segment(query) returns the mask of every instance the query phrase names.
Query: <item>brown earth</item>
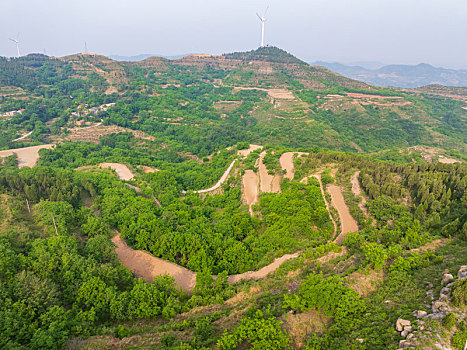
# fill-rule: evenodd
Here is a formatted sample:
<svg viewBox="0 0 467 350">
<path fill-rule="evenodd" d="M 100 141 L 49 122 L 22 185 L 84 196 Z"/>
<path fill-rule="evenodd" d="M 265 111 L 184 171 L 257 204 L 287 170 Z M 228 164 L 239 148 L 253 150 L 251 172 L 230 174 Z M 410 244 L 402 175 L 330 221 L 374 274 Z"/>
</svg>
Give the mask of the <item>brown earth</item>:
<svg viewBox="0 0 467 350">
<path fill-rule="evenodd" d="M 262 149 L 263 147 L 263 146 L 252 144 L 249 145 L 251 146 L 247 149 L 239 150 L 238 149 L 237 154 L 241 156 L 246 157 L 252 152 L 258 149 Z"/>
<path fill-rule="evenodd" d="M 438 160 L 440 163 L 447 164 L 452 164 L 460 162 L 459 160 L 451 158 L 439 157 Z"/>
<path fill-rule="evenodd" d="M 148 166 L 140 166 L 139 168 L 145 173 L 153 173 L 158 171 L 160 170 L 156 168 L 152 168 Z"/>
<path fill-rule="evenodd" d="M 316 333 L 322 333 L 324 329 L 326 329 L 331 320 L 321 313 L 315 310 L 310 310 L 302 313 L 293 314 L 289 313 L 281 317 L 284 322 L 282 326 L 291 337 L 295 348 L 302 348 L 305 344 L 305 339 L 309 334 Z"/>
<path fill-rule="evenodd" d="M 355 220 L 351 215 L 348 207 L 346 204 L 343 196 L 341 187 L 335 185 L 329 184 L 326 189 L 331 196 L 333 206 L 338 212 L 341 224 L 341 232 L 334 242 L 341 244 L 343 240 L 346 233 L 350 232 L 354 232 L 358 231 L 358 226 Z"/>
<path fill-rule="evenodd" d="M 364 297 L 368 296 L 371 293 L 377 290 L 379 284 L 381 284 L 384 278 L 384 273 L 382 269 L 378 270 L 372 270 L 367 274 L 360 272 L 354 272 L 347 277 L 347 285 L 361 296 Z"/>
<path fill-rule="evenodd" d="M 112 238 L 112 242 L 116 245 L 116 250 L 118 257 L 124 266 L 135 273 L 138 276 L 149 282 L 153 280 L 156 276 L 167 274 L 174 278 L 176 285 L 187 291 L 191 291 L 194 287 L 196 282 L 196 273 L 174 263 L 155 257 L 147 252 L 130 248 L 118 233 Z M 281 264 L 288 260 L 299 257 L 299 253 L 293 254 L 287 254 L 281 257 L 277 258 L 270 264 L 256 271 L 250 271 L 240 274 L 232 275 L 228 277 L 228 282 L 233 284 L 245 280 L 257 280 L 265 277 L 279 268 Z"/>
<path fill-rule="evenodd" d="M 111 239 L 116 246 L 116 250 L 118 257 L 124 266 L 148 282 L 150 282 L 157 276 L 167 274 L 171 276 L 175 279 L 175 284 L 188 292 L 194 288 L 196 281 L 196 273 L 176 264 L 156 257 L 146 252 L 130 248 L 118 234 Z"/>
<path fill-rule="evenodd" d="M 360 171 L 356 171 L 351 178 L 352 189 L 352 193 L 357 197 L 359 197 L 362 199 L 358 204 L 359 208 L 366 214 L 368 215 L 368 212 L 366 206 L 365 208 L 366 201 L 366 197 L 361 193 L 363 193 L 360 186 L 358 178 L 359 178 Z"/>
<path fill-rule="evenodd" d="M 261 192 L 265 192 L 280 193 L 280 179 L 281 179 L 280 175 L 269 175 L 266 167 L 263 162 L 263 159 L 267 152 L 263 151 L 260 155 L 258 161 L 258 165 L 260 180 L 260 186 Z"/>
<path fill-rule="evenodd" d="M 117 174 L 118 177 L 122 180 L 131 180 L 134 178 L 134 174 L 132 172 L 125 164 L 117 163 L 101 163 L 98 165 L 102 168 L 110 168 L 114 170 Z"/>
<path fill-rule="evenodd" d="M 258 184 L 258 175 L 254 171 L 249 169 L 245 171 L 245 173 L 242 178 L 242 183 L 244 198 L 246 203 L 249 207 L 250 215 L 253 216 L 254 214 L 252 209 L 252 205 L 256 204 L 258 199 L 258 191 L 259 193 Z"/>
<path fill-rule="evenodd" d="M 281 166 L 281 169 L 286 170 L 286 174 L 283 176 L 288 179 L 293 180 L 294 176 L 294 155 L 298 156 L 297 157 L 308 153 L 300 152 L 284 152 L 279 159 L 279 162 Z"/>
<path fill-rule="evenodd" d="M 261 279 L 265 277 L 269 274 L 277 270 L 283 262 L 299 257 L 299 253 L 295 253 L 293 254 L 287 254 L 275 259 L 272 263 L 256 271 L 249 271 L 241 274 L 231 275 L 228 278 L 229 283 L 237 283 L 243 280 L 256 280 Z"/>
<path fill-rule="evenodd" d="M 96 126 L 84 127 L 80 127 L 69 129 L 70 134 L 65 137 L 65 140 L 76 142 L 77 141 L 98 143 L 101 137 L 116 133 L 127 132 L 131 132 L 135 138 L 139 138 L 153 141 L 154 137 L 143 132 L 129 129 L 114 125 L 107 126 L 105 125 L 94 125 Z"/>
<path fill-rule="evenodd" d="M 7 157 L 16 154 L 18 160 L 18 164 L 19 168 L 25 167 L 29 167 L 31 168 L 35 166 L 37 162 L 40 157 L 38 153 L 40 149 L 52 149 L 54 146 L 54 144 L 46 144 L 48 145 L 43 145 L 27 147 L 0 151 L 0 157 Z"/>
</svg>

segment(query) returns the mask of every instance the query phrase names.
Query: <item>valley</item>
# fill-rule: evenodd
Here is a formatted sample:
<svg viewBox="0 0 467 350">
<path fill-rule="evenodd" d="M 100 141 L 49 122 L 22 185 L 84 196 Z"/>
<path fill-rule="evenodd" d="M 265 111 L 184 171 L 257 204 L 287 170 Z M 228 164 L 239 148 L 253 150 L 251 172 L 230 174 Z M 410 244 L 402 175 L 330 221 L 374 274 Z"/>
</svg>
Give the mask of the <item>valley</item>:
<svg viewBox="0 0 467 350">
<path fill-rule="evenodd" d="M 256 50 L 218 55 L 192 55 L 172 60 L 153 56 L 137 62 L 114 61 L 104 56 L 85 54 L 56 58 L 36 54 L 0 62 L 0 348 L 31 349 L 306 349 L 459 349 L 467 339 L 466 325 L 467 155 L 465 89 L 434 86 L 412 89 L 380 88 L 349 79 L 320 66 L 312 66 L 278 48 L 267 46 Z"/>
</svg>

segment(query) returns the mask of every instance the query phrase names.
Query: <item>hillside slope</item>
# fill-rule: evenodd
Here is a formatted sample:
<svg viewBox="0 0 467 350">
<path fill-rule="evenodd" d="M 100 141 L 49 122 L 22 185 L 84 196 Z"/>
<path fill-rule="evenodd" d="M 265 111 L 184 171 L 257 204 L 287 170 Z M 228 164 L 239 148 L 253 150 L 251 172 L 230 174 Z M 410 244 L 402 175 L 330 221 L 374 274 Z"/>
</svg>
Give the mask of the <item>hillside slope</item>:
<svg viewBox="0 0 467 350">
<path fill-rule="evenodd" d="M 466 151 L 466 102 L 447 95 L 442 96 L 426 90 L 381 89 L 340 75 L 320 66 L 311 66 L 282 50 L 270 46 L 247 52 L 221 55 L 192 55 L 173 60 L 151 57 L 139 62 L 117 62 L 100 55 L 82 54 L 55 59 L 41 55 L 29 56 L 13 60 L 1 60 L 0 83 L 7 92 L 22 87 L 30 101 L 8 92 L 3 95 L 2 111 L 25 109 L 20 116 L 15 116 L 9 121 L 1 119 L 0 129 L 6 134 L 0 147 L 16 147 L 27 144 L 11 141 L 35 129 L 30 139 L 45 142 L 50 132 L 59 135 L 64 131 L 82 124 L 91 125 L 100 121 L 150 133 L 167 141 L 179 139 L 184 134 L 186 150 L 204 156 L 210 154 L 217 147 L 228 146 L 239 141 L 246 141 L 296 147 L 322 146 L 356 152 L 369 152 L 393 148 L 404 148 L 420 145 L 440 148 L 453 153 Z M 210 146 L 193 144 L 201 135 L 210 139 Z M 109 103 L 117 103 L 111 108 L 99 107 Z M 39 115 L 39 120 L 33 122 L 33 115 Z M 55 97 L 57 101 L 48 105 Z"/>
</svg>

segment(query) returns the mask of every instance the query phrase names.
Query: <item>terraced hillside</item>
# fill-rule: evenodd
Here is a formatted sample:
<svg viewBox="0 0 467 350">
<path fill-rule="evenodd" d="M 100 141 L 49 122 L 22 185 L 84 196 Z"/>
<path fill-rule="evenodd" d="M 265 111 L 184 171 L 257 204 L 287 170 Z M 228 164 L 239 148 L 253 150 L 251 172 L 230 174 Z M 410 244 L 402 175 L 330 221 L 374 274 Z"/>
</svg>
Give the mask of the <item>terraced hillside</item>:
<svg viewBox="0 0 467 350">
<path fill-rule="evenodd" d="M 460 94 L 439 94 L 440 89 L 431 88 L 412 90 L 381 89 L 343 77 L 322 67 L 309 65 L 282 50 L 272 47 L 268 47 L 244 53 L 233 53 L 220 56 L 206 55 L 194 55 L 175 60 L 151 58 L 138 62 L 117 62 L 98 55 L 77 55 L 54 59 L 38 54 L 14 60 L 3 60 L 0 81 L 2 92 L 0 128 L 3 135 L 0 147 L 11 148 L 64 139 L 68 130 L 103 123 L 145 132 L 166 143 L 177 141 L 184 150 L 205 157 L 220 147 L 226 147 L 240 141 L 295 147 L 323 146 L 335 149 L 356 152 L 369 152 L 387 149 L 421 146 L 434 147 L 447 151 L 447 155 L 461 156 L 466 150 L 466 105 Z M 31 135 L 19 141 L 12 141 L 31 131 Z M 10 94 L 18 88 L 24 89 L 21 94 Z M 8 112 L 20 110 L 18 114 L 8 116 Z"/>
<path fill-rule="evenodd" d="M 381 89 L 348 79 L 321 67 L 310 66 L 280 49 L 268 47 L 248 52 L 221 55 L 194 55 L 173 61 L 157 57 L 138 62 L 116 62 L 102 56 L 83 54 L 54 59 L 39 54 L 0 62 L 0 348 L 15 349 L 323 349 L 462 349 L 467 340 L 467 244 L 466 91 L 435 86 L 414 90 Z"/>
</svg>

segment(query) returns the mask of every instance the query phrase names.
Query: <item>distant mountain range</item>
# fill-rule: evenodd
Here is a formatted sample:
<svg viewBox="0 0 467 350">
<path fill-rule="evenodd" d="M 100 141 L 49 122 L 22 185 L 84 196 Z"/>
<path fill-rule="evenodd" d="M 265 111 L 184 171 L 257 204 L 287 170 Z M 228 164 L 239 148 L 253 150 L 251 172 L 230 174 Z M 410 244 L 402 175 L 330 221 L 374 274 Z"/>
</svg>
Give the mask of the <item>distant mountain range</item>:
<svg viewBox="0 0 467 350">
<path fill-rule="evenodd" d="M 312 64 L 323 66 L 344 76 L 350 78 L 378 86 L 390 86 L 406 88 L 415 88 L 432 84 L 438 84 L 448 86 L 467 87 L 467 70 L 458 70 L 435 67 L 424 63 L 416 65 L 388 65 L 375 69 L 371 69 L 360 66 L 355 66 L 319 61 Z"/>
<path fill-rule="evenodd" d="M 190 53 L 187 54 L 171 56 L 167 56 L 155 54 L 142 54 L 134 56 L 109 55 L 108 57 L 113 60 L 118 61 L 136 62 L 141 61 L 150 57 L 162 57 L 168 59 L 179 59 L 192 54 Z"/>
</svg>

